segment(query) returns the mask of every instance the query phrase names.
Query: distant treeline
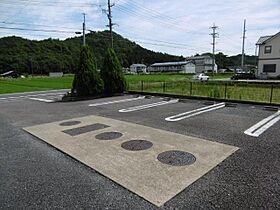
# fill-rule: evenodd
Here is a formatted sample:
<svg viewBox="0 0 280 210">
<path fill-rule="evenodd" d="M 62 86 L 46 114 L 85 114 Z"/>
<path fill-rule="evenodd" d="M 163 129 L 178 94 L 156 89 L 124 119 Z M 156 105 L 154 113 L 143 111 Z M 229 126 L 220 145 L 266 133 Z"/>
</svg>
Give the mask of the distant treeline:
<svg viewBox="0 0 280 210">
<path fill-rule="evenodd" d="M 13 36 L 13 37 L 0 38 L 0 73 L 12 70 L 19 73 L 36 74 L 48 74 L 48 72 L 55 72 L 74 73 L 78 66 L 79 54 L 82 40 L 81 37 L 70 38 L 63 41 L 55 39 L 50 39 L 39 41 L 29 40 Z M 182 61 L 184 57 L 155 52 L 143 48 L 134 42 L 124 38 L 114 32 L 114 48 L 123 67 L 128 67 L 134 63 L 143 63 L 147 65 L 157 62 Z M 98 69 L 102 66 L 104 53 L 109 46 L 110 42 L 108 30 L 101 32 L 94 32 L 87 34 L 86 39 L 87 45 L 93 49 L 96 64 Z M 228 57 L 220 53 L 217 57 L 217 62 L 220 68 L 224 68 L 228 66 L 239 65 L 242 56 L 239 56 Z M 254 58 L 248 57 L 246 60 L 248 64 L 254 64 L 255 60 L 255 56 Z"/>
</svg>

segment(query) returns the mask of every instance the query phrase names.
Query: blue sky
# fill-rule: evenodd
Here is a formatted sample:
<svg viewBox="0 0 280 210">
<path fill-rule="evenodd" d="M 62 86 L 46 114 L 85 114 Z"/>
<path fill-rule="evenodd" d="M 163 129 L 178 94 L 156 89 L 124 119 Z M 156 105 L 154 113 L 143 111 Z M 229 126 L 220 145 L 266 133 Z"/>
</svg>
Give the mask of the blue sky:
<svg viewBox="0 0 280 210">
<path fill-rule="evenodd" d="M 214 22 L 218 27 L 219 38 L 217 40 L 217 52 L 222 52 L 229 55 L 238 54 L 241 52 L 243 21 L 247 19 L 246 47 L 245 45 L 246 54 L 255 54 L 255 44 L 260 36 L 268 35 L 272 35 L 280 31 L 280 0 L 206 0 L 202 1 L 192 0 L 179 0 L 175 1 L 165 0 L 110 0 L 116 5 L 112 8 L 113 14 L 113 22 L 118 24 L 114 26 L 114 31 L 136 42 L 146 48 L 156 51 L 179 55 L 188 56 L 198 53 L 211 52 L 212 47 L 211 44 L 212 40 L 210 35 L 211 31 L 209 28 Z M 15 35 L 38 40 L 49 38 L 49 37 L 63 39 L 75 36 L 74 31 L 81 31 L 83 18 L 81 13 L 86 13 L 87 29 L 98 31 L 105 30 L 108 21 L 106 15 L 102 9 L 107 9 L 107 0 L 83 0 L 79 1 L 69 0 L 0 0 L 0 27 L 17 28 L 57 30 L 67 31 L 67 33 L 32 31 L 11 30 L 0 28 L 0 37 Z"/>
</svg>

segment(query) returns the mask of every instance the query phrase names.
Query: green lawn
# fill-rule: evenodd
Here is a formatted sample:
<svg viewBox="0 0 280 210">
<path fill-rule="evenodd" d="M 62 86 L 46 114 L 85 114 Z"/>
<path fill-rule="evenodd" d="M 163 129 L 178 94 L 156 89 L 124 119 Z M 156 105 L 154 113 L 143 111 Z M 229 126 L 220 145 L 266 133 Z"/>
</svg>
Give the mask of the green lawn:
<svg viewBox="0 0 280 210">
<path fill-rule="evenodd" d="M 16 79 L 0 79 L 0 94 L 9 93 L 25 92 L 36 91 L 50 90 L 57 89 L 70 89 L 72 85 L 73 75 L 66 75 L 61 78 L 39 77 L 22 78 Z M 192 75 L 188 74 L 155 74 L 153 75 L 125 75 L 126 79 L 128 83 L 140 82 L 141 81 L 150 82 L 173 81 L 171 82 L 182 81 L 192 81 Z M 228 77 L 228 75 L 223 76 L 219 75 L 215 75 L 215 78 Z"/>
<path fill-rule="evenodd" d="M 274 85 L 273 91 L 271 91 L 271 84 L 260 84 L 238 83 L 229 81 L 227 82 L 210 81 L 208 82 L 192 81 L 192 75 L 176 74 L 155 74 L 153 75 L 125 75 L 126 79 L 129 85 L 129 90 L 134 90 L 159 93 L 163 92 L 167 93 L 194 96 L 204 96 L 216 98 L 222 98 L 244 100 L 249 101 L 270 102 L 271 95 L 272 93 L 272 102 L 276 103 L 280 103 L 280 85 Z M 48 90 L 61 89 L 70 89 L 72 85 L 73 75 L 66 75 L 61 78 L 39 77 L 19 79 L 0 79 L 0 94 L 8 93 L 27 92 Z M 219 74 L 211 78 L 224 78 L 229 78 L 232 74 Z"/>
<path fill-rule="evenodd" d="M 141 81 L 148 82 L 155 82 L 174 81 L 191 81 L 193 76 L 193 74 L 152 74 L 148 75 L 126 75 L 126 78 L 128 82 L 137 82 Z M 230 78 L 233 74 L 215 74 L 213 77 L 210 73 L 209 76 L 212 79 L 226 79 Z"/>
<path fill-rule="evenodd" d="M 267 102 L 280 103 L 280 85 L 278 84 L 273 85 L 273 90 L 271 84 L 266 84 L 242 83 L 227 81 L 229 82 L 213 82 L 211 81 L 207 82 L 193 81 L 189 81 L 163 82 L 134 82 L 129 84 L 129 90 L 148 92 L 159 93 L 166 93 L 182 95 L 191 96 L 201 96 L 214 98 L 227 99 L 241 100 L 248 101 Z"/>
<path fill-rule="evenodd" d="M 73 75 L 69 75 L 61 78 L 39 77 L 30 78 L 10 79 L 0 79 L 0 94 L 9 93 L 25 92 L 38 91 L 50 90 L 59 89 L 66 89 L 71 88 L 72 83 L 73 79 Z"/>
</svg>

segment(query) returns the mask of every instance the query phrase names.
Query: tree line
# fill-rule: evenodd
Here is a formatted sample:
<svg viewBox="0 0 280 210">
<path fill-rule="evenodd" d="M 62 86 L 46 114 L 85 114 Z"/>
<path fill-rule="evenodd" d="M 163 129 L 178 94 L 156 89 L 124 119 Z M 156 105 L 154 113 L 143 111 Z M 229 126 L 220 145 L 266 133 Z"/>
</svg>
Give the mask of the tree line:
<svg viewBox="0 0 280 210">
<path fill-rule="evenodd" d="M 81 49 L 82 37 L 76 37 L 67 39 L 62 41 L 57 39 L 48 39 L 40 41 L 24 39 L 24 38 L 14 36 L 10 37 L 5 37 L 0 39 L 0 73 L 13 70 L 18 73 L 35 74 L 47 74 L 50 72 L 57 72 L 72 73 L 76 72 L 78 68 L 80 49 Z M 158 62 L 163 62 L 180 61 L 184 60 L 184 56 L 176 56 L 152 51 L 148 50 L 133 42 L 115 33 L 114 34 L 114 48 L 120 62 L 123 67 L 128 67 L 134 63 L 142 63 L 148 65 Z M 101 69 L 104 54 L 110 43 L 110 38 L 108 30 L 101 32 L 92 32 L 86 35 L 86 40 L 87 44 L 94 52 L 94 57 L 97 69 Z M 216 55 L 217 63 L 220 68 L 226 68 L 227 66 L 238 65 L 241 58 L 241 56 L 229 57 L 221 53 Z M 250 61 L 255 59 L 250 57 Z"/>
</svg>

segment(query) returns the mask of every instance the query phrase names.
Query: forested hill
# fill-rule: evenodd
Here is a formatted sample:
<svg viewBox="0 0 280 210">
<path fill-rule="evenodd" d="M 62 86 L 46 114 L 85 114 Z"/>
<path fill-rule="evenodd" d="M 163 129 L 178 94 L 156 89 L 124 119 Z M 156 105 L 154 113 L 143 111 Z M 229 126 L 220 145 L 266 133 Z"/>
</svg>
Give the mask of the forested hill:
<svg viewBox="0 0 280 210">
<path fill-rule="evenodd" d="M 12 70 L 14 70 L 20 73 L 47 74 L 50 71 L 74 72 L 78 65 L 79 53 L 82 41 L 81 37 L 70 38 L 63 41 L 55 39 L 50 39 L 39 41 L 33 41 L 14 36 L 12 37 L 0 38 L 0 73 Z M 117 34 L 114 34 L 114 47 L 121 62 L 124 67 L 128 67 L 133 63 L 138 63 L 151 64 L 156 62 L 173 61 L 183 60 L 183 57 L 168 55 L 169 54 L 158 53 L 145 49 L 135 43 L 128 40 Z M 103 57 L 105 49 L 109 46 L 110 42 L 108 30 L 103 32 L 93 32 L 86 35 L 86 42 L 93 50 L 95 58 L 98 68 L 100 68 L 103 62 Z"/>
<path fill-rule="evenodd" d="M 18 73 L 41 74 L 46 74 L 51 71 L 62 71 L 66 73 L 74 73 L 78 66 L 79 54 L 82 41 L 82 37 L 69 38 L 63 41 L 55 39 L 50 39 L 39 41 L 33 41 L 13 36 L 13 37 L 0 38 L 0 73 L 12 70 L 17 71 Z M 123 67 L 128 67 L 134 63 L 143 63 L 147 65 L 157 62 L 163 62 L 180 61 L 184 60 L 184 56 L 176 56 L 155 52 L 148 50 L 129 40 L 124 38 L 114 32 L 114 47 Z M 98 68 L 102 67 L 104 53 L 110 42 L 109 33 L 107 30 L 102 32 L 94 32 L 87 34 L 86 39 L 87 44 L 93 49 L 96 63 Z M 233 66 L 239 66 L 241 62 L 241 55 L 233 56 L 229 57 L 219 52 L 216 56 L 216 62 L 220 68 L 225 68 Z M 245 56 L 245 64 L 255 65 L 256 61 L 256 56 Z M 206 53 L 203 55 L 211 55 L 210 53 Z"/>
</svg>

